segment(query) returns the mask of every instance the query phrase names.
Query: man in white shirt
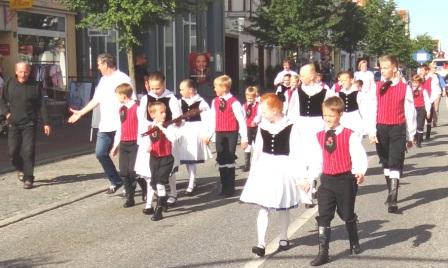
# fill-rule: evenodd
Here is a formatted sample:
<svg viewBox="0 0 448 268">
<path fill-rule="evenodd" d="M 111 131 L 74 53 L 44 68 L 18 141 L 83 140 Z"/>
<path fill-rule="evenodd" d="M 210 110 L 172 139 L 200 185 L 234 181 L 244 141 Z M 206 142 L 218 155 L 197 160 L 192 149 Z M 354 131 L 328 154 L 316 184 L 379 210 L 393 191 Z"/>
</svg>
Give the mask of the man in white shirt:
<svg viewBox="0 0 448 268">
<path fill-rule="evenodd" d="M 95 152 L 98 160 L 102 166 L 107 177 L 111 183 L 111 185 L 106 193 L 111 194 L 115 193 L 123 184 L 114 164 L 109 155 L 111 149 L 114 142 L 115 133 L 121 126 L 119 114 L 120 104 L 115 95 L 115 90 L 117 86 L 123 83 L 131 84 L 131 79 L 125 74 L 117 69 L 115 58 L 111 54 L 104 53 L 97 56 L 97 62 L 98 70 L 101 72 L 102 76 L 97 86 L 92 100 L 81 110 L 75 110 L 71 109 L 72 115 L 68 120 L 69 123 L 74 123 L 98 105 L 100 105 L 100 119 Z M 134 94 L 132 99 L 136 99 Z"/>
<path fill-rule="evenodd" d="M 288 59 L 284 59 L 283 62 L 283 70 L 277 74 L 277 75 L 274 80 L 274 86 L 275 88 L 279 86 L 283 81 L 283 77 L 287 74 L 288 74 L 292 75 L 290 76 L 297 75 L 297 72 L 291 70 L 291 61 Z"/>
</svg>

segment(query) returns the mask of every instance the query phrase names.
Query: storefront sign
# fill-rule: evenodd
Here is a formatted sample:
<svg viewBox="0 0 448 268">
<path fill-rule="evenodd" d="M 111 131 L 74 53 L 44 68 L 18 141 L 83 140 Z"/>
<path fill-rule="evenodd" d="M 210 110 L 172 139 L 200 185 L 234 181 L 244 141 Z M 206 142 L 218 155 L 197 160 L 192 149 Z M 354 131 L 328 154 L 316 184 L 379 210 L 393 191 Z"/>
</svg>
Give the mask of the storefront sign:
<svg viewBox="0 0 448 268">
<path fill-rule="evenodd" d="M 33 0 L 9 0 L 9 7 L 12 9 L 23 9 L 32 8 L 33 4 Z"/>
<path fill-rule="evenodd" d="M 0 55 L 5 56 L 10 56 L 10 45 L 8 44 L 0 44 Z"/>
</svg>

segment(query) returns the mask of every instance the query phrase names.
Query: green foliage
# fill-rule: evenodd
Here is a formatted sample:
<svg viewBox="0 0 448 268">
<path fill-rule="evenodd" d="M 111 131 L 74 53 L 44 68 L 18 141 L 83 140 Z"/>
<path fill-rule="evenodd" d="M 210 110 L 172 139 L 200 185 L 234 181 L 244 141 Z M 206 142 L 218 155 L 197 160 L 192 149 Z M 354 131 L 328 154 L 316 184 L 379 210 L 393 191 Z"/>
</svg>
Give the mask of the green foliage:
<svg viewBox="0 0 448 268">
<path fill-rule="evenodd" d="M 366 33 L 367 29 L 366 21 L 366 17 L 363 9 L 354 3 L 349 1 L 345 1 L 339 5 L 336 11 L 337 14 L 341 19 L 338 24 L 337 23 L 333 29 L 334 35 L 334 43 L 337 47 L 342 49 L 350 53 L 354 52 L 359 48 L 360 42 L 364 37 Z"/>
</svg>

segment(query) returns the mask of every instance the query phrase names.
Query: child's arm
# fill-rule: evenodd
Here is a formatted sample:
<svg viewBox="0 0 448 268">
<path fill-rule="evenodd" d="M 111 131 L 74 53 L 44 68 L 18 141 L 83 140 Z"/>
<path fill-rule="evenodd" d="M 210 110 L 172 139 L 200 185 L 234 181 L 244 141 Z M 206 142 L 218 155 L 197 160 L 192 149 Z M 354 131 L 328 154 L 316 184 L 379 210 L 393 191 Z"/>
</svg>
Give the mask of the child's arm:
<svg viewBox="0 0 448 268">
<path fill-rule="evenodd" d="M 216 122 L 216 115 L 215 104 L 215 99 L 212 100 L 212 101 L 210 110 L 208 114 L 208 121 L 206 122 L 207 128 L 206 136 L 204 137 L 203 142 L 206 144 L 208 144 L 212 138 L 215 132 Z"/>
<path fill-rule="evenodd" d="M 423 89 L 422 91 L 424 99 L 425 109 L 426 113 L 426 117 L 429 118 L 430 116 L 431 108 L 431 104 L 429 95 L 426 89 Z"/>
<path fill-rule="evenodd" d="M 352 163 L 352 174 L 354 174 L 357 180 L 357 184 L 362 184 L 364 180 L 364 176 L 367 170 L 368 164 L 367 154 L 366 153 L 364 148 L 362 144 L 360 135 L 355 133 L 352 133 L 349 140 L 349 145 L 350 155 Z"/>
<path fill-rule="evenodd" d="M 232 105 L 232 110 L 237 120 L 239 127 L 239 132 L 241 139 L 241 146 L 244 150 L 248 145 L 247 128 L 242 106 L 241 105 L 238 101 L 234 101 Z"/>
<path fill-rule="evenodd" d="M 413 92 L 410 86 L 406 86 L 406 92 L 404 104 L 404 109 L 406 121 L 407 133 L 407 141 L 411 141 L 412 141 L 414 137 L 416 133 L 417 124 L 416 121 L 416 113 L 414 103 Z M 412 142 L 410 143 L 408 142 L 408 147 L 412 147 Z"/>
</svg>

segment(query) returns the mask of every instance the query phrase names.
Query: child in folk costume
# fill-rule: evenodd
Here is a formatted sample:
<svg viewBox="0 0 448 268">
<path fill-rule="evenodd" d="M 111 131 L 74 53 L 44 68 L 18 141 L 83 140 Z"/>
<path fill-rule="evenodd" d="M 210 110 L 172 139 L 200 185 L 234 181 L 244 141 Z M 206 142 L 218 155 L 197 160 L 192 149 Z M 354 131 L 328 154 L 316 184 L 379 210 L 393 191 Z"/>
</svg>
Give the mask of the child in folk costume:
<svg viewBox="0 0 448 268">
<path fill-rule="evenodd" d="M 374 101 L 369 106 L 370 113 L 368 134 L 370 142 L 376 144 L 377 153 L 384 170 L 388 190 L 388 194 L 386 202 L 389 213 L 396 213 L 398 210 L 397 201 L 399 182 L 402 173 L 404 162 L 406 147 L 410 148 L 413 144 L 412 140 L 416 132 L 416 127 L 415 110 L 412 89 L 403 82 L 398 74 L 398 60 L 393 55 L 384 55 L 379 60 L 381 69 L 381 73 L 384 80 L 377 83 L 377 89 Z"/>
<path fill-rule="evenodd" d="M 119 148 L 119 173 L 121 178 L 122 178 L 125 191 L 125 196 L 126 200 L 123 206 L 125 208 L 134 206 L 135 202 L 134 198 L 136 182 L 136 174 L 134 169 L 138 147 L 137 141 L 138 131 L 138 121 L 137 114 L 138 104 L 132 99 L 133 89 L 131 85 L 126 83 L 122 83 L 115 90 L 117 98 L 122 105 L 120 109 L 120 113 L 121 127 L 116 131 L 113 147 L 110 154 L 114 156 L 118 153 Z"/>
<path fill-rule="evenodd" d="M 195 182 L 196 174 L 196 164 L 201 163 L 212 157 L 211 153 L 207 145 L 202 142 L 207 133 L 206 123 L 208 119 L 204 118 L 209 113 L 210 107 L 203 98 L 199 95 L 194 87 L 194 82 L 190 79 L 185 79 L 180 84 L 180 93 L 182 97 L 180 101 L 183 114 L 194 109 L 198 109 L 201 113 L 186 119 L 180 128 L 179 155 L 180 163 L 186 165 L 189 176 L 189 181 L 188 186 L 184 194 L 188 196 L 192 196 L 196 186 Z"/>
<path fill-rule="evenodd" d="M 414 144 L 421 148 L 421 144 L 423 140 L 424 127 L 426 118 L 429 118 L 431 113 L 431 106 L 430 97 L 428 92 L 426 88 L 422 86 L 424 81 L 422 77 L 418 75 L 414 75 L 412 78 L 412 86 L 414 101 L 414 105 L 417 113 L 416 117 L 417 127 L 416 133 L 414 139 Z"/>
<path fill-rule="evenodd" d="M 290 81 L 290 85 L 291 85 L 290 89 L 286 92 L 285 96 L 285 100 L 283 104 L 283 113 L 288 116 L 288 112 L 290 109 L 294 110 L 294 106 L 297 105 L 298 101 L 298 95 L 295 93 L 301 85 L 300 76 L 298 75 L 292 75 Z"/>
<path fill-rule="evenodd" d="M 429 66 L 424 63 L 419 69 L 419 74 L 424 80 L 422 87 L 426 89 L 430 97 L 431 107 L 431 111 L 430 115 L 426 119 L 426 132 L 425 139 L 428 140 L 430 139 L 431 130 L 433 122 L 433 120 L 436 116 L 435 106 L 434 103 L 440 95 L 442 91 L 441 90 L 438 78 L 436 74 L 431 74 Z"/>
<path fill-rule="evenodd" d="M 291 74 L 285 74 L 282 81 L 282 84 L 278 86 L 275 93 L 277 94 L 282 101 L 285 101 L 286 97 L 285 96 L 286 92 L 291 89 L 290 78 L 291 80 Z"/>
<path fill-rule="evenodd" d="M 265 255 L 265 237 L 268 225 L 268 215 L 270 211 L 277 210 L 280 218 L 281 230 L 279 250 L 286 250 L 290 247 L 287 232 L 289 222 L 289 209 L 298 207 L 300 200 L 305 199 L 312 202 L 305 193 L 305 186 L 310 184 L 312 180 L 318 176 L 317 166 L 312 169 L 314 172 L 307 171 L 307 159 L 314 159 L 306 153 L 313 153 L 304 147 L 305 143 L 296 123 L 295 124 L 282 113 L 282 102 L 273 92 L 262 95 L 261 102 L 261 108 L 263 119 L 259 126 L 259 130 L 255 141 L 252 165 L 249 176 L 242 193 L 240 200 L 244 202 L 260 206 L 257 222 L 258 245 L 252 248 L 252 252 L 261 257 Z M 308 177 L 312 178 L 310 182 L 303 181 Z"/>
<path fill-rule="evenodd" d="M 166 120 L 168 121 L 181 115 L 181 111 L 179 103 L 177 99 L 172 92 L 165 88 L 165 76 L 160 72 L 155 72 L 145 77 L 145 87 L 148 93 L 141 98 L 138 111 L 139 125 L 139 133 L 141 134 L 147 131 L 149 127 L 153 125 L 153 120 L 149 115 L 147 109 L 152 102 L 159 101 L 164 103 L 166 107 Z M 151 172 L 148 165 L 150 157 L 146 149 L 148 145 L 149 140 L 138 136 L 139 151 L 138 149 L 135 170 L 140 176 L 145 178 L 148 184 L 150 183 Z M 154 193 L 152 187 L 147 187 L 147 196 L 145 209 L 143 209 L 143 213 L 148 215 L 153 213 L 153 209 L 151 208 L 152 200 Z M 175 174 L 170 177 L 170 197 L 168 201 L 175 201 L 177 196 Z"/>
<path fill-rule="evenodd" d="M 243 169 L 244 173 L 250 170 L 250 166 L 252 145 L 254 144 L 257 132 L 258 126 L 256 126 L 260 123 L 261 117 L 259 111 L 259 101 L 257 101 L 258 96 L 259 98 L 258 88 L 254 86 L 250 86 L 245 90 L 246 101 L 243 106 L 243 110 L 246 120 L 248 140 L 248 145 L 245 151 L 245 164 Z"/>
<path fill-rule="evenodd" d="M 320 73 L 318 73 L 317 72 L 316 77 L 315 83 L 320 85 L 327 90 L 330 90 L 329 86 L 323 81 L 323 75 Z"/>
<path fill-rule="evenodd" d="M 341 118 L 341 124 L 345 127 L 350 129 L 354 131 L 359 135 L 363 135 L 365 131 L 365 124 L 362 118 L 359 107 L 362 106 L 362 96 L 359 91 L 357 86 L 353 83 L 353 74 L 348 71 L 344 71 L 340 73 L 339 80 L 341 84 L 341 90 L 336 94 L 344 101 L 344 112 Z"/>
<path fill-rule="evenodd" d="M 149 145 L 146 150 L 150 153 L 150 159 L 149 164 L 152 176 L 150 185 L 154 191 L 157 191 L 157 204 L 152 217 L 151 218 L 152 221 L 157 221 L 163 219 L 162 210 L 167 210 L 167 199 L 166 186 L 168 183 L 170 175 L 173 171 L 175 161 L 172 152 L 173 147 L 172 144 L 178 137 L 178 128 L 172 125 L 166 127 L 163 125 L 166 121 L 166 105 L 160 101 L 155 101 L 150 104 L 148 108 L 149 115 L 153 120 L 153 124 L 150 128 L 153 132 L 149 134 Z"/>
<path fill-rule="evenodd" d="M 317 162 L 319 164 L 321 173 L 320 184 L 317 195 L 318 201 L 318 210 L 319 214 L 317 218 L 318 230 L 319 254 L 311 263 L 312 266 L 318 266 L 329 262 L 329 246 L 331 230 L 330 224 L 336 211 L 340 217 L 345 223 L 349 237 L 350 245 L 350 254 L 357 254 L 361 253 L 357 229 L 357 217 L 354 211 L 355 207 L 355 200 L 358 187 L 364 180 L 364 175 L 367 169 L 367 156 L 361 142 L 360 136 L 355 134 L 353 131 L 344 127 L 339 123 L 345 106 L 343 100 L 337 96 L 333 96 L 323 102 L 323 116 L 326 123 L 326 129 L 317 133 L 317 140 L 314 141 L 313 151 L 319 151 Z"/>
<path fill-rule="evenodd" d="M 240 133 L 241 141 L 241 147 L 243 150 L 248 147 L 247 128 L 241 104 L 230 92 L 232 81 L 230 77 L 226 75 L 218 76 L 214 81 L 214 87 L 217 97 L 212 101 L 210 117 L 210 135 L 203 141 L 208 144 L 214 131 L 216 138 L 216 149 L 222 188 L 220 195 L 227 197 L 233 196 L 235 191 L 235 154 L 238 136 Z"/>
</svg>

